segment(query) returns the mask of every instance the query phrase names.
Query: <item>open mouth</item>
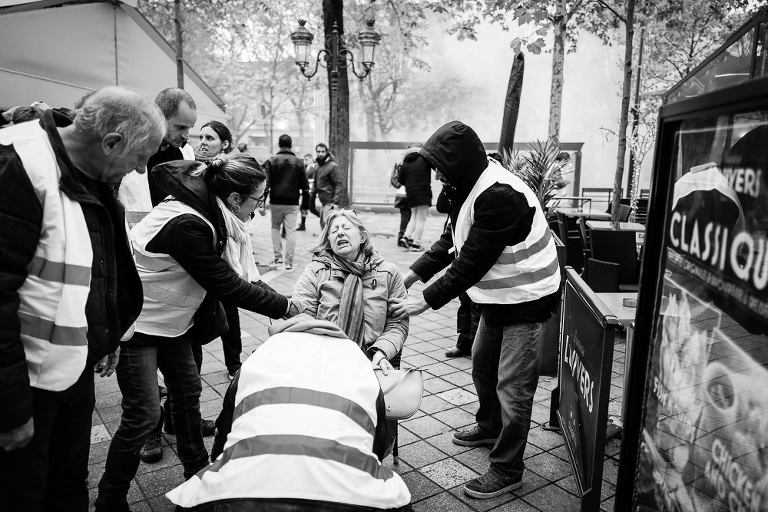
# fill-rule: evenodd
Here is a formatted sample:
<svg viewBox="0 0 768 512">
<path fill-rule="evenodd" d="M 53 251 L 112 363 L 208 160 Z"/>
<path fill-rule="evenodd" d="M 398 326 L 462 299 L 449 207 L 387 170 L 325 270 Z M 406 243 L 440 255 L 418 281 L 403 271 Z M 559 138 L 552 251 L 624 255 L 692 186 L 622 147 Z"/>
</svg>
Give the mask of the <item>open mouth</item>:
<svg viewBox="0 0 768 512">
<path fill-rule="evenodd" d="M 344 240 L 338 240 L 336 246 L 337 244 L 337 248 L 341 248 L 350 245 L 348 241 Z"/>
</svg>

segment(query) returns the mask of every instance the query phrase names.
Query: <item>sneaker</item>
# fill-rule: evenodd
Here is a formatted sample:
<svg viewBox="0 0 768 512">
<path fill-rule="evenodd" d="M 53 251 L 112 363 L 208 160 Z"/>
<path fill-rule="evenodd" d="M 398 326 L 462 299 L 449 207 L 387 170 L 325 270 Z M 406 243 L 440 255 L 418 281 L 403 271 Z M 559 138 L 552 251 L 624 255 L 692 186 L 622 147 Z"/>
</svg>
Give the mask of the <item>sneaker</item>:
<svg viewBox="0 0 768 512">
<path fill-rule="evenodd" d="M 206 437 L 214 435 L 216 430 L 216 423 L 212 420 L 207 420 L 203 419 L 201 422 L 201 427 L 203 436 Z"/>
<path fill-rule="evenodd" d="M 522 478 L 510 481 L 501 480 L 495 475 L 490 472 L 492 471 L 487 471 L 484 475 L 472 480 L 463 486 L 464 493 L 471 497 L 479 499 L 487 499 L 494 498 L 502 494 L 519 489 L 522 485 Z"/>
<path fill-rule="evenodd" d="M 290 263 L 286 263 L 285 266 L 285 270 L 288 271 L 292 271 L 293 269 L 293 265 Z"/>
<path fill-rule="evenodd" d="M 454 433 L 453 439 L 452 440 L 454 444 L 462 446 L 477 446 L 484 445 L 492 447 L 496 445 L 497 438 L 488 436 L 481 431 L 478 425 L 474 425 L 472 429 Z"/>
<path fill-rule="evenodd" d="M 160 461 L 163 457 L 163 450 L 161 442 L 161 434 L 159 430 L 154 430 L 149 436 L 144 443 L 139 454 L 142 461 L 146 463 L 155 463 Z"/>
<path fill-rule="evenodd" d="M 228 371 L 228 377 L 231 382 L 235 377 L 237 373 L 240 370 L 232 370 Z"/>
<path fill-rule="evenodd" d="M 414 252 L 420 252 L 424 251 L 424 249 L 421 245 L 421 244 L 417 242 L 414 242 L 410 244 L 410 250 Z"/>
<path fill-rule="evenodd" d="M 268 265 L 271 268 L 276 268 L 283 264 L 282 260 L 278 258 L 270 262 Z"/>
<path fill-rule="evenodd" d="M 403 248 L 407 249 L 410 247 L 407 238 L 403 236 L 402 238 L 401 236 L 398 242 L 398 246 Z"/>
</svg>

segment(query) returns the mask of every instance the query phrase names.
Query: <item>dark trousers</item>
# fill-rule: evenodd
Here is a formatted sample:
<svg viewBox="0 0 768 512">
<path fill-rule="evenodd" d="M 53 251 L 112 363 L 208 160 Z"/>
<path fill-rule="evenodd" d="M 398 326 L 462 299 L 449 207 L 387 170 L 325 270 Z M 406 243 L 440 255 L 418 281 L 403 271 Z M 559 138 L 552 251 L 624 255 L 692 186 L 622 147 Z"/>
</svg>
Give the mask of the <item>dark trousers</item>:
<svg viewBox="0 0 768 512">
<path fill-rule="evenodd" d="M 11 511 L 61 511 L 84 512 L 88 510 L 89 498 L 87 484 L 92 415 L 95 403 L 93 367 L 86 367 L 78 380 L 65 391 L 55 392 L 32 388 L 33 406 L 34 436 L 26 447 L 8 452 L 0 449 L 0 509 Z"/>
<path fill-rule="evenodd" d="M 400 212 L 400 223 L 398 237 L 398 241 L 403 235 L 410 221 L 412 212 L 410 208 L 399 208 Z"/>
<path fill-rule="evenodd" d="M 491 472 L 503 481 L 514 481 L 521 479 L 525 466 L 523 460 L 531 419 L 533 400 L 539 378 L 540 364 L 539 352 L 544 335 L 546 322 L 516 324 L 505 326 L 489 326 L 483 313 L 478 329 L 472 354 L 472 375 L 479 401 L 479 408 L 476 414 L 477 423 L 482 432 L 499 437 L 489 456 Z"/>
<path fill-rule="evenodd" d="M 98 501 L 103 504 L 125 503 L 132 479 L 135 477 L 139 464 L 139 452 L 148 435 L 156 426 L 160 418 L 159 395 L 157 389 L 157 369 L 162 370 L 169 395 L 171 416 L 175 430 L 178 454 L 183 466 L 185 475 L 191 475 L 208 464 L 208 453 L 204 444 L 201 427 L 200 398 L 202 387 L 190 341 L 184 335 L 174 338 L 169 338 L 136 333 L 131 341 L 122 343 L 120 358 L 117 368 L 118 383 L 122 394 L 122 415 L 120 425 L 110 445 L 104 473 L 99 484 Z"/>
<path fill-rule="evenodd" d="M 459 297 L 460 302 L 460 306 L 457 312 L 457 327 L 458 337 L 456 347 L 466 354 L 471 354 L 474 341 L 481 315 L 481 306 L 474 303 L 466 293 L 462 293 Z"/>
<path fill-rule="evenodd" d="M 241 368 L 240 356 L 242 349 L 242 342 L 238 308 L 234 305 L 223 303 L 229 328 L 227 332 L 221 336 L 226 367 L 230 373 L 234 373 Z"/>
</svg>

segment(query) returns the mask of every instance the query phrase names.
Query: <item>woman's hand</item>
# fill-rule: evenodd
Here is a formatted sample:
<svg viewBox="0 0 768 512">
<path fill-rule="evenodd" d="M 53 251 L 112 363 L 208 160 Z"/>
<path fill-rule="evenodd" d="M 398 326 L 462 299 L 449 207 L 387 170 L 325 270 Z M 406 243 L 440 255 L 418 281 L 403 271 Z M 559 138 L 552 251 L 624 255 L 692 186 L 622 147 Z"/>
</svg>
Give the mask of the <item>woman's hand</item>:
<svg viewBox="0 0 768 512">
<path fill-rule="evenodd" d="M 377 349 L 372 356 L 372 365 L 374 369 L 380 369 L 384 375 L 388 375 L 389 370 L 394 369 L 387 359 L 385 353 Z"/>
<path fill-rule="evenodd" d="M 421 314 L 430 308 L 428 304 L 423 298 L 410 298 L 406 299 L 398 298 L 390 298 L 389 313 L 393 319 L 398 320 Z"/>
</svg>

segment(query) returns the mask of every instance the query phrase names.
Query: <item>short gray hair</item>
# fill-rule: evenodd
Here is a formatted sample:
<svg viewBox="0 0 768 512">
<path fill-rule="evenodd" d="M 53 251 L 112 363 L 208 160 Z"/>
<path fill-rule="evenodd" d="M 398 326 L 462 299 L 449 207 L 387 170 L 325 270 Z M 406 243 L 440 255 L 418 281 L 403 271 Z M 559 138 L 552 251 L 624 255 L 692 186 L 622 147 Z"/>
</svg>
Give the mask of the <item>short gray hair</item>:
<svg viewBox="0 0 768 512">
<path fill-rule="evenodd" d="M 314 248 L 310 249 L 310 252 L 317 254 L 332 250 L 329 237 L 331 225 L 335 219 L 342 216 L 348 219 L 360 232 L 362 236 L 362 240 L 360 248 L 366 257 L 371 257 L 375 251 L 370 234 L 360 218 L 357 215 L 355 210 L 348 208 L 331 210 L 325 220 L 325 227 L 322 229 L 319 242 Z"/>
<path fill-rule="evenodd" d="M 146 144 L 149 139 L 158 132 L 163 136 L 165 132 L 165 121 L 159 109 L 154 104 L 138 93 L 122 87 L 107 87 L 96 92 L 85 100 L 84 104 L 75 112 L 74 125 L 76 134 L 85 140 L 92 141 L 101 141 L 108 133 L 118 133 L 124 137 L 123 147 L 118 156 L 122 157 L 129 153 Z"/>
<path fill-rule="evenodd" d="M 155 99 L 155 104 L 158 106 L 166 120 L 173 118 L 178 114 L 181 103 L 184 103 L 193 110 L 197 110 L 195 102 L 191 95 L 182 89 L 176 88 L 168 88 L 161 91 Z"/>
</svg>

